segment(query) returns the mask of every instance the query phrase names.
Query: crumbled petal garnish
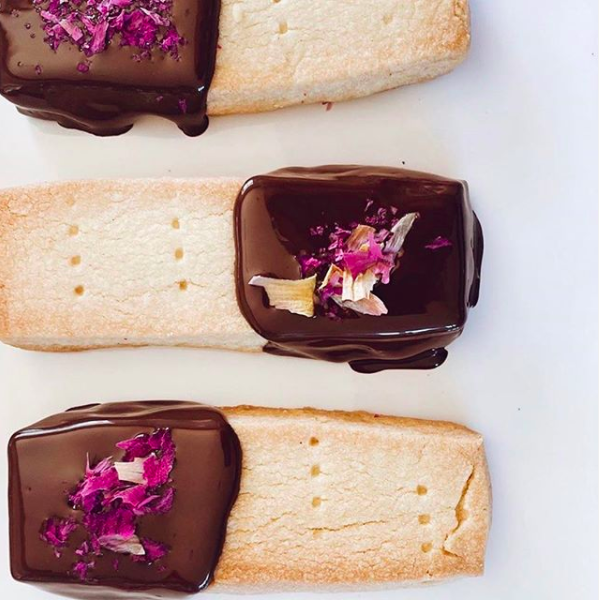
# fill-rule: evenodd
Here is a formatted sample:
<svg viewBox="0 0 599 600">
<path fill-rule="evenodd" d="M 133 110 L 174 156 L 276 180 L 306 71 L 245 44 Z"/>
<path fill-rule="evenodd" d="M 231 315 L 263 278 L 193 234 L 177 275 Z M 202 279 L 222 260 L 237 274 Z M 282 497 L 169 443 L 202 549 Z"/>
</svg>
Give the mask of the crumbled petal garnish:
<svg viewBox="0 0 599 600">
<path fill-rule="evenodd" d="M 187 100 L 183 99 L 180 99 L 178 102 L 179 109 L 182 114 L 186 114 L 188 109 L 188 107 Z"/>
<path fill-rule="evenodd" d="M 314 316 L 314 293 L 316 282 L 316 275 L 308 278 L 296 280 L 291 280 L 281 279 L 259 276 L 254 276 L 249 282 L 250 285 L 263 287 L 267 294 L 271 306 L 281 310 L 286 310 L 293 313 L 308 317 Z"/>
<path fill-rule="evenodd" d="M 66 547 L 71 534 L 78 526 L 74 519 L 62 519 L 55 516 L 44 521 L 40 531 L 40 539 L 44 541 L 53 547 L 56 557 L 60 557 L 62 553 L 62 549 Z"/>
<path fill-rule="evenodd" d="M 91 549 L 90 544 L 86 541 L 85 541 L 75 550 L 75 554 L 79 556 L 84 556 L 90 553 Z"/>
<path fill-rule="evenodd" d="M 112 44 L 134 48 L 140 52 L 132 57 L 138 60 L 150 59 L 154 49 L 170 55 L 177 60 L 179 56 L 179 48 L 186 43 L 172 21 L 173 0 L 33 0 L 34 5 L 42 20 L 42 28 L 45 34 L 45 41 L 55 52 L 62 43 L 74 45 L 88 57 L 102 52 Z"/>
<path fill-rule="evenodd" d="M 79 560 L 73 565 L 72 569 L 72 573 L 82 581 L 86 581 L 88 578 L 88 574 L 90 570 L 94 568 L 95 564 L 93 560 L 89 562 L 85 562 L 84 560 Z"/>
<path fill-rule="evenodd" d="M 164 514 L 169 512 L 173 506 L 174 498 L 174 490 L 172 487 L 168 487 L 159 497 L 154 496 L 150 497 L 147 502 L 139 505 L 139 510 L 143 510 L 147 514 Z"/>
<path fill-rule="evenodd" d="M 43 522 L 39 537 L 52 546 L 58 558 L 67 544 L 70 534 L 81 527 L 87 537 L 74 552 L 79 559 L 72 566 L 72 574 L 82 580 L 87 580 L 95 565 L 94 556 L 102 556 L 105 551 L 126 555 L 137 562 L 151 563 L 165 556 L 169 549 L 165 544 L 151 540 L 139 538 L 137 519 L 145 515 L 161 515 L 171 510 L 174 500 L 174 489 L 168 485 L 175 460 L 176 449 L 169 429 L 159 429 L 150 434 L 143 434 L 118 443 L 117 447 L 125 451 L 122 462 L 114 462 L 112 458 L 105 458 L 91 468 L 88 456 L 84 477 L 67 496 L 71 508 L 84 512 L 80 520 L 51 518 Z M 119 564 L 116 558 L 112 563 L 115 571 Z"/>
<path fill-rule="evenodd" d="M 323 264 L 322 260 L 313 256 L 305 255 L 300 255 L 296 258 L 300 264 L 303 273 L 309 270 L 316 270 L 320 268 Z"/>
<path fill-rule="evenodd" d="M 90 64 L 87 62 L 80 62 L 77 64 L 77 68 L 78 72 L 83 73 L 83 74 L 89 72 L 90 68 Z"/>
<path fill-rule="evenodd" d="M 419 215 L 415 213 L 409 213 L 397 218 L 398 208 L 377 206 L 371 198 L 366 203 L 364 214 L 364 223 L 352 222 L 348 224 L 316 225 L 309 229 L 309 235 L 323 245 L 313 254 L 299 253 L 297 257 L 303 281 L 316 276 L 318 286 L 314 293 L 314 305 L 319 313 L 336 320 L 357 313 L 379 316 L 388 312 L 382 300 L 373 294 L 374 287 L 379 284 L 388 284 L 392 273 L 398 266 L 405 239 Z M 254 277 L 250 282 L 257 286 L 256 280 L 260 279 L 269 283 L 272 289 L 277 279 Z M 276 305 L 267 289 L 271 305 L 277 308 L 288 308 Z M 306 317 L 315 314 L 313 309 Z"/>
<path fill-rule="evenodd" d="M 110 458 L 105 459 L 101 461 L 92 469 L 89 465 L 89 456 L 87 462 L 85 477 L 76 487 L 74 491 L 69 495 L 69 501 L 74 508 L 88 512 L 94 510 L 101 501 L 103 493 L 117 487 L 119 483 L 118 473 L 114 467 Z"/>
<path fill-rule="evenodd" d="M 167 552 L 167 547 L 162 543 L 147 538 L 141 539 L 141 543 L 144 549 L 147 562 L 151 563 L 156 561 L 163 557 Z"/>
<path fill-rule="evenodd" d="M 438 236 L 428 244 L 424 248 L 431 250 L 435 250 L 447 247 L 451 247 L 453 245 L 450 240 L 442 236 Z"/>
</svg>

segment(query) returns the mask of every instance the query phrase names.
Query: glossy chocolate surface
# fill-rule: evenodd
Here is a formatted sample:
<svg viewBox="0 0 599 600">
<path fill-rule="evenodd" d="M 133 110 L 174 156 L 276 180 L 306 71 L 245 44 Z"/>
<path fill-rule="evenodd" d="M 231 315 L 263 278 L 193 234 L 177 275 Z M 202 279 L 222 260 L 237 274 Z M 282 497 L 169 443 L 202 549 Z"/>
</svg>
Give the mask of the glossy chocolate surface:
<svg viewBox="0 0 599 600">
<path fill-rule="evenodd" d="M 11 570 L 17 580 L 50 585 L 48 589 L 79 598 L 129 598 L 135 591 L 143 597 L 163 597 L 169 591 L 194 593 L 206 587 L 211 580 L 222 548 L 228 515 L 238 493 L 241 468 L 241 450 L 237 436 L 218 410 L 191 402 L 160 401 L 99 404 L 73 409 L 46 419 L 14 434 L 9 445 L 10 482 L 9 487 Z M 76 518 L 81 514 L 69 508 L 64 492 L 71 490 L 83 476 L 88 452 L 91 464 L 111 455 L 117 461 L 123 453 L 114 447 L 116 443 L 143 433 L 149 433 L 158 428 L 170 428 L 176 448 L 176 462 L 171 475 L 176 497 L 172 508 L 167 514 L 143 516 L 139 524 L 139 535 L 165 543 L 170 547 L 169 553 L 156 564 L 134 562 L 124 555 L 106 551 L 96 561 L 92 580 L 83 583 L 69 572 L 76 557 L 74 551 L 81 542 L 76 531 L 61 557 L 57 558 L 49 545 L 40 539 L 40 525 L 49 517 Z M 118 571 L 114 567 L 115 558 L 119 559 Z"/>
<path fill-rule="evenodd" d="M 55 121 L 66 127 L 79 129 L 98 135 L 117 135 L 129 130 L 138 116 L 147 114 L 160 116 L 175 122 L 184 133 L 191 136 L 201 134 L 207 128 L 206 103 L 208 90 L 214 70 L 221 0 L 173 0 L 172 21 L 185 41 L 177 58 L 154 47 L 150 59 L 135 60 L 136 49 L 130 46 L 120 47 L 117 36 L 103 51 L 88 58 L 75 44 L 62 43 L 55 52 L 44 40 L 43 23 L 31 0 L 0 0 L 0 94 L 18 106 L 21 112 L 30 116 Z M 82 61 L 89 63 L 89 72 L 82 73 L 76 67 Z"/>
<path fill-rule="evenodd" d="M 235 216 L 237 251 L 237 291 L 240 308 L 251 326 L 268 341 L 266 352 L 349 363 L 355 371 L 370 372 L 393 368 L 431 368 L 441 365 L 446 356 L 445 346 L 459 336 L 465 324 L 469 307 L 477 304 L 483 241 L 480 225 L 470 207 L 466 183 L 403 169 L 353 166 L 326 166 L 312 169 L 291 168 L 252 178 L 244 185 L 237 201 Z M 298 280 L 301 276 L 296 254 L 316 252 L 322 241 L 310 234 L 310 228 L 324 224 L 362 222 L 367 203 L 372 200 L 382 207 L 397 207 L 399 217 L 408 212 L 418 212 L 420 216 L 406 238 L 403 256 L 388 285 L 377 285 L 374 290 L 387 306 L 389 314 L 381 316 L 354 315 L 350 318 L 333 320 L 325 316 L 306 317 L 271 307 L 264 289 L 247 284 L 253 275 L 259 275 Z M 425 247 L 440 236 L 450 241 L 451 246 L 432 250 Z"/>
</svg>

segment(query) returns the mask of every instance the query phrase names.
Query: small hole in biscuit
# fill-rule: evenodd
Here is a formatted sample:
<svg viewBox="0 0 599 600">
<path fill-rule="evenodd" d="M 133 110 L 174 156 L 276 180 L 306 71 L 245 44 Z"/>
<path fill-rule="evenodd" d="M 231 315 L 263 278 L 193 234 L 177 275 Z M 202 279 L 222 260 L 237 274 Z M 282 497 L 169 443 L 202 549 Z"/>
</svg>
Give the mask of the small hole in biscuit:
<svg viewBox="0 0 599 600">
<path fill-rule="evenodd" d="M 311 475 L 312 477 L 316 477 L 320 475 L 321 471 L 319 465 L 313 465 L 311 468 Z"/>
<path fill-rule="evenodd" d="M 75 199 L 73 198 L 68 198 L 66 201 L 67 206 L 71 206 L 70 207 L 74 206 L 75 202 Z"/>
<path fill-rule="evenodd" d="M 315 437 L 311 437 L 309 441 L 310 446 L 316 446 L 319 444 L 319 440 Z"/>
<path fill-rule="evenodd" d="M 79 285 L 74 288 L 74 293 L 79 296 L 82 296 L 84 293 L 84 287 L 81 285 Z"/>
<path fill-rule="evenodd" d="M 321 505 L 322 501 L 323 500 L 319 497 L 314 497 L 312 500 L 312 506 L 315 508 L 319 507 Z"/>
<path fill-rule="evenodd" d="M 187 281 L 180 281 L 178 285 L 180 290 L 183 291 L 187 290 L 188 286 L 188 285 Z"/>
<path fill-rule="evenodd" d="M 426 514 L 422 514 L 418 516 L 418 520 L 421 525 L 425 525 L 429 524 L 431 520 L 430 515 Z"/>
<path fill-rule="evenodd" d="M 430 542 L 426 542 L 421 545 L 421 548 L 422 552 L 427 553 L 431 551 L 433 547 L 433 544 Z"/>
<path fill-rule="evenodd" d="M 183 249 L 179 248 L 178 247 L 175 251 L 174 255 L 176 260 L 180 260 L 183 258 L 184 254 L 184 253 Z"/>
<path fill-rule="evenodd" d="M 314 538 L 318 538 L 322 536 L 322 530 L 318 529 L 313 529 L 312 532 Z"/>
<path fill-rule="evenodd" d="M 427 494 L 428 491 L 426 487 L 422 485 L 418 485 L 416 489 L 416 491 L 419 496 L 423 496 Z"/>
<path fill-rule="evenodd" d="M 74 236 L 78 235 L 79 231 L 79 227 L 76 225 L 70 225 L 69 228 L 68 232 L 70 236 Z"/>
<path fill-rule="evenodd" d="M 70 258 L 70 264 L 73 266 L 79 265 L 81 262 L 81 258 L 79 255 L 75 255 Z"/>
<path fill-rule="evenodd" d="M 279 25 L 279 33 L 282 35 L 287 33 L 288 31 L 288 26 L 286 22 L 281 22 Z"/>
<path fill-rule="evenodd" d="M 386 25 L 390 24 L 393 19 L 393 15 L 390 15 L 388 14 L 383 16 L 383 23 Z"/>
<path fill-rule="evenodd" d="M 178 219 L 176 218 L 174 218 L 171 224 L 173 229 L 180 229 L 180 223 Z"/>
</svg>

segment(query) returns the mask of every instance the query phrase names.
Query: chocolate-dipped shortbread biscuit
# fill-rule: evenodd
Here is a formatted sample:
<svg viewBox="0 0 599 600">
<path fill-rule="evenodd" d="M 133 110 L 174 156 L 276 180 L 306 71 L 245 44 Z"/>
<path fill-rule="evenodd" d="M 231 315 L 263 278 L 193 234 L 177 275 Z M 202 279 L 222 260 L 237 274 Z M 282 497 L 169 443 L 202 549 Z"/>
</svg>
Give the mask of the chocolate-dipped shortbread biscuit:
<svg viewBox="0 0 599 600">
<path fill-rule="evenodd" d="M 435 581 L 482 574 L 490 516 L 490 484 L 481 436 L 459 425 L 358 413 L 240 407 L 218 410 L 189 402 L 161 401 L 87 405 L 52 416 L 14 434 L 9 445 L 10 567 L 15 578 L 73 598 L 162 598 L 209 589 L 234 592 L 288 590 L 367 589 Z"/>
<path fill-rule="evenodd" d="M 97 2 L 70 0 L 5 0 L 0 10 L 0 93 L 16 104 L 24 114 L 57 122 L 66 127 L 79 129 L 99 135 L 114 135 L 128 131 L 137 117 L 144 114 L 157 115 L 173 121 L 188 135 L 198 135 L 207 128 L 206 106 L 208 90 L 214 69 L 218 31 L 220 0 L 101 0 Z"/>
<path fill-rule="evenodd" d="M 477 303 L 482 252 L 482 234 L 463 182 L 400 169 L 375 167 L 331 166 L 311 169 L 293 168 L 254 177 L 247 182 L 225 179 L 96 181 L 65 183 L 12 189 L 0 193 L 0 339 L 13 345 L 42 350 L 67 350 L 122 345 L 185 345 L 267 352 L 347 362 L 357 371 L 370 372 L 390 368 L 432 368 L 445 361 L 447 345 L 462 333 L 469 308 Z"/>
<path fill-rule="evenodd" d="M 172 120 L 188 135 L 197 135 L 207 128 L 206 112 L 212 115 L 270 110 L 296 104 L 339 101 L 361 96 L 445 74 L 462 61 L 470 44 L 468 0 L 386 0 L 374 3 L 364 0 L 350 4 L 317 0 L 278 2 L 271 0 L 68 0 L 4 0 L 0 5 L 0 93 L 26 114 L 99 135 L 113 135 L 126 132 L 140 115 L 156 115 Z"/>
</svg>

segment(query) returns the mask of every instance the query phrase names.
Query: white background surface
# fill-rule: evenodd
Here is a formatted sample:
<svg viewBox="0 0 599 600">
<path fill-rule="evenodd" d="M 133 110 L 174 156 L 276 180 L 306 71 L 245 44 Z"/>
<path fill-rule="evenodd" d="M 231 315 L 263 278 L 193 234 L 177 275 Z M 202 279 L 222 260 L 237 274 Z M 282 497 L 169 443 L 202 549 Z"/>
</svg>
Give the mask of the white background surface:
<svg viewBox="0 0 599 600">
<path fill-rule="evenodd" d="M 429 83 L 333 107 L 329 113 L 321 105 L 262 115 L 213 119 L 208 134 L 188 140 L 170 123 L 147 119 L 121 138 L 101 139 L 22 117 L 5 101 L 0 102 L 0 186 L 80 177 L 250 175 L 283 166 L 347 162 L 400 165 L 469 180 L 474 206 L 482 222 L 486 239 L 481 298 L 461 339 L 451 346 L 447 364 L 434 372 L 389 372 L 371 376 L 356 375 L 347 367 L 309 361 L 180 349 L 145 349 L 50 355 L 0 347 L 0 444 L 4 447 L 12 431 L 70 406 L 95 401 L 162 398 L 194 399 L 215 404 L 245 403 L 354 409 L 459 421 L 484 433 L 494 487 L 494 517 L 484 577 L 435 587 L 350 596 L 412 600 L 596 599 L 598 558 L 597 429 L 598 282 L 597 277 L 597 6 L 595 0 L 473 1 L 473 45 L 468 61 L 452 74 Z M 0 495 L 0 596 L 7 600 L 41 600 L 46 594 L 11 580 L 8 570 L 5 494 Z M 1 478 L 6 479 L 6 463 L 0 460 Z"/>
</svg>

